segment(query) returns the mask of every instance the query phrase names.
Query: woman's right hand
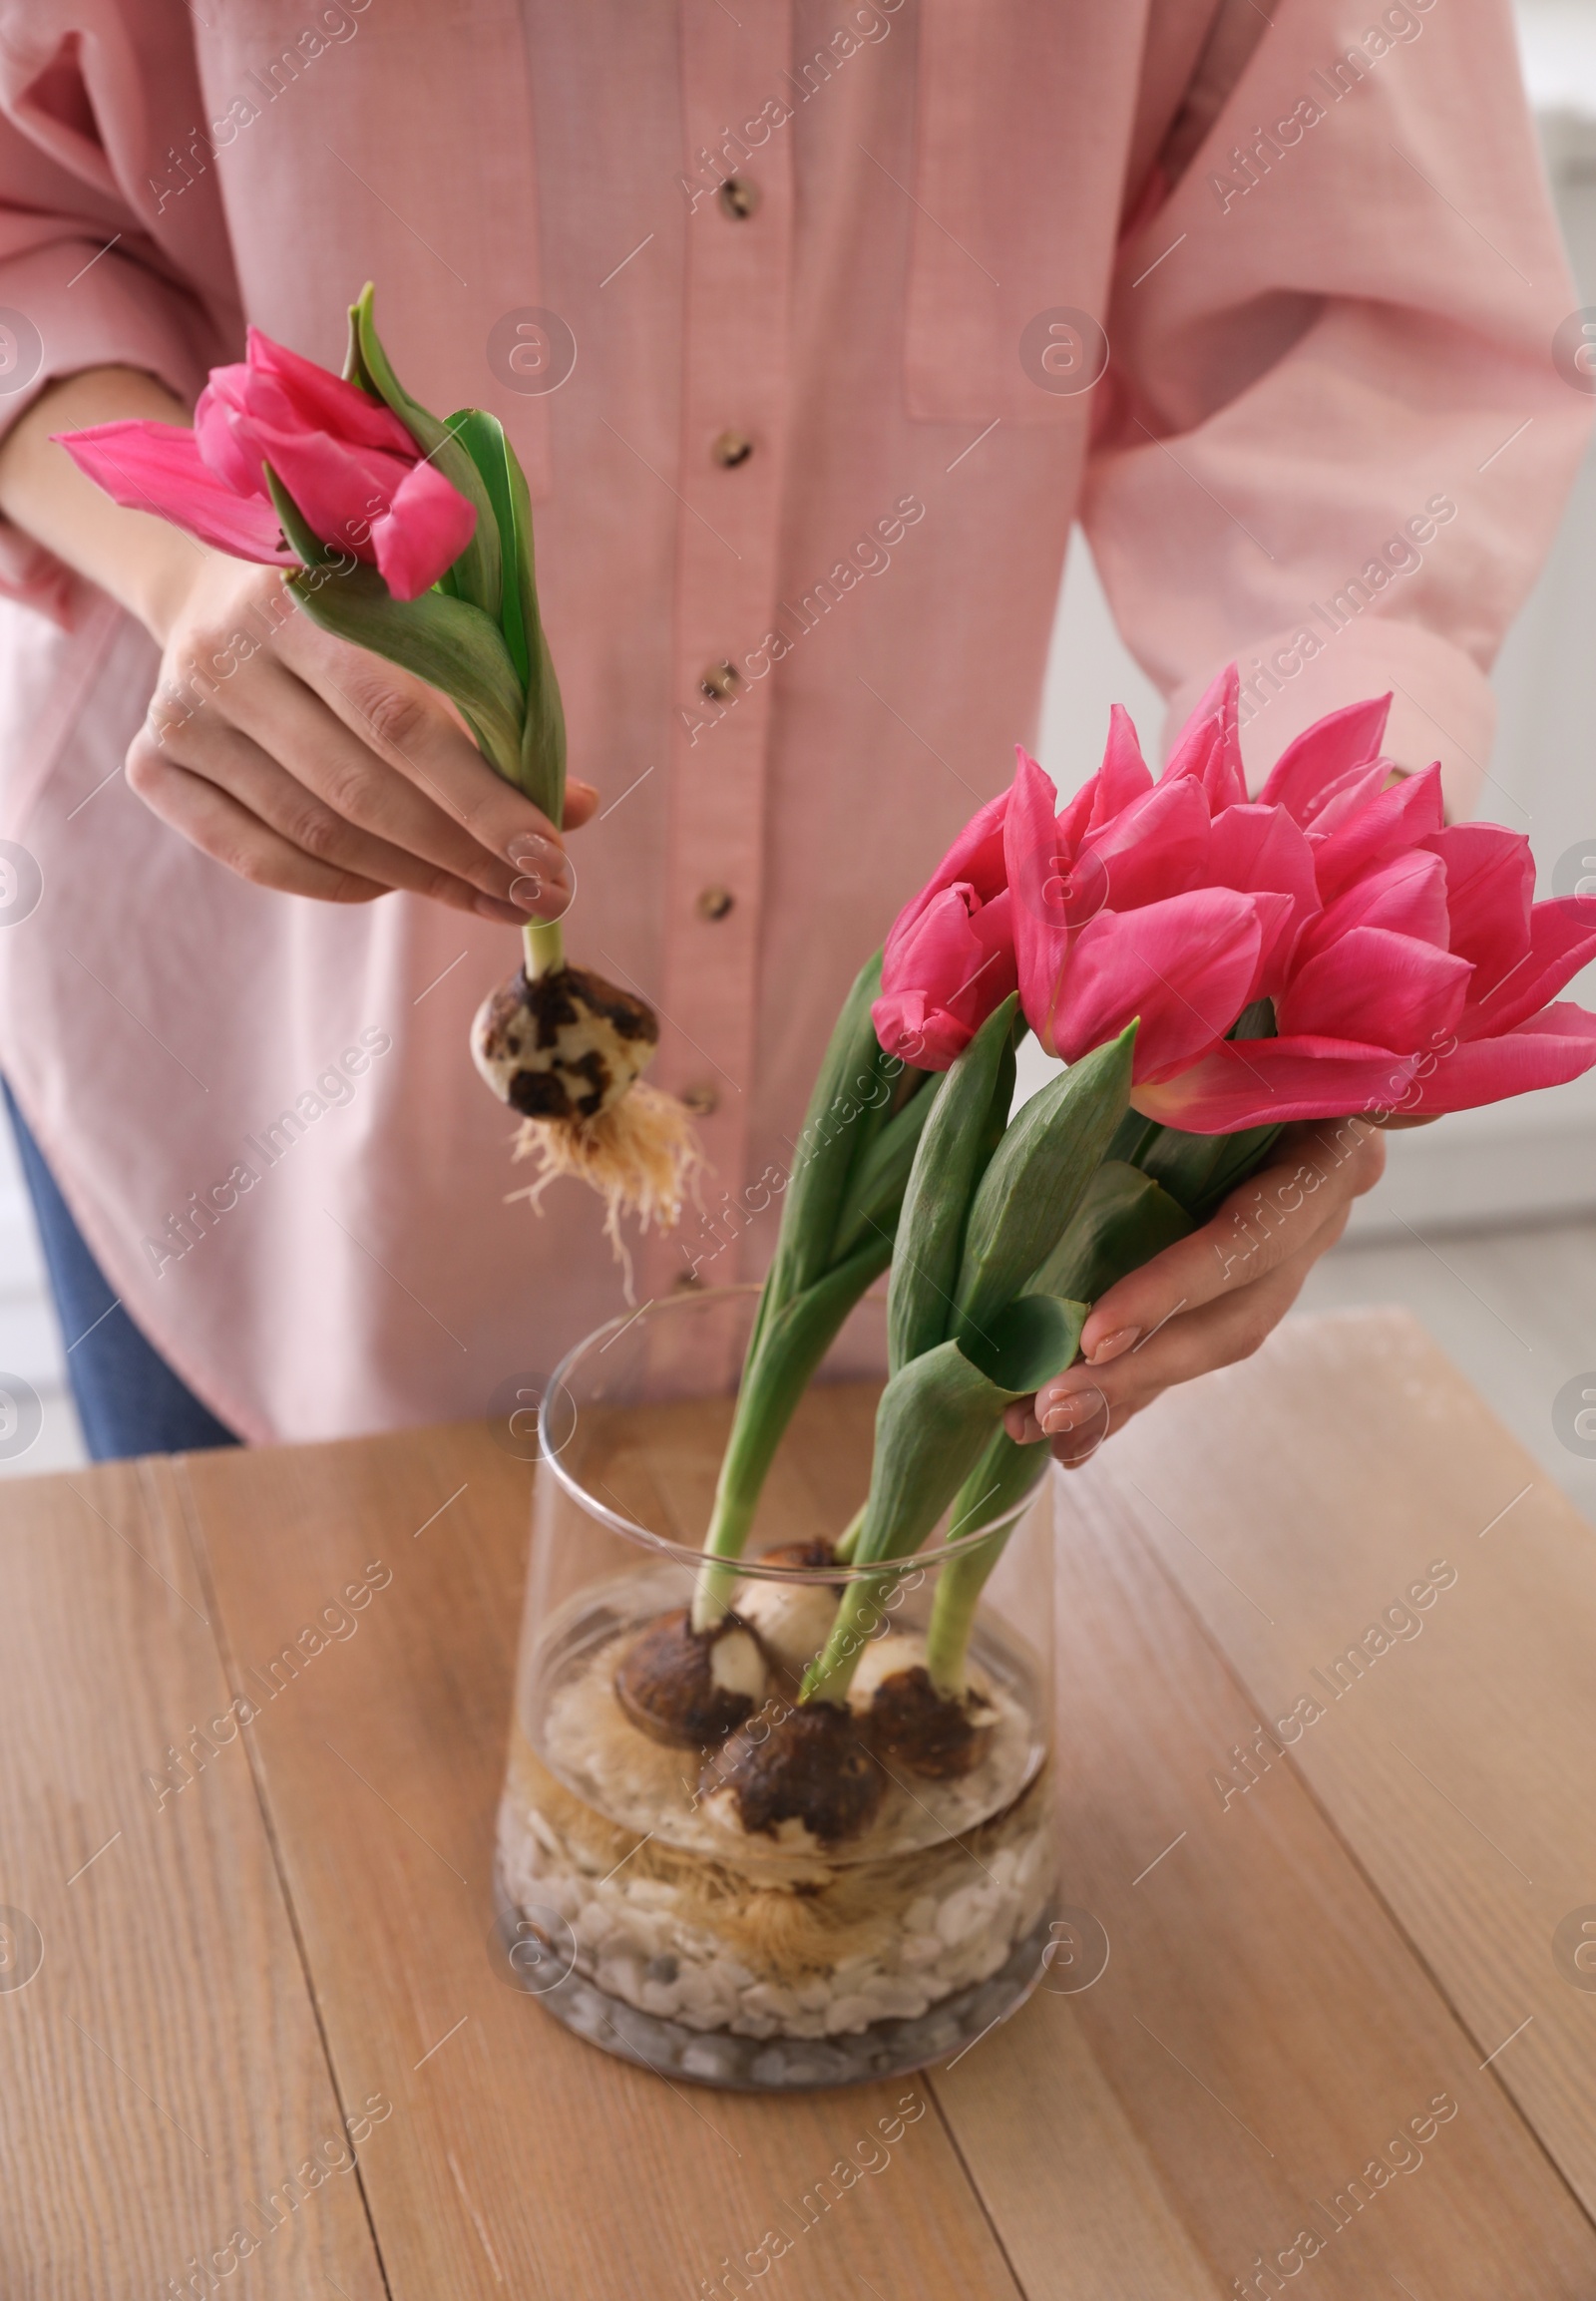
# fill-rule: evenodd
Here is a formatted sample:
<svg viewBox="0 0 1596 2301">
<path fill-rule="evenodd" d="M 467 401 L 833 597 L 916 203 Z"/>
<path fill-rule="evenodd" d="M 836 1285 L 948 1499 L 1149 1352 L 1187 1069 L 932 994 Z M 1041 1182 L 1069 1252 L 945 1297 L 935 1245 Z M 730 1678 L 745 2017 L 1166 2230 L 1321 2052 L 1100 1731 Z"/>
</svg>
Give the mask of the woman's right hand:
<svg viewBox="0 0 1596 2301">
<path fill-rule="evenodd" d="M 412 674 L 316 625 L 277 571 L 196 549 L 192 578 L 173 603 L 151 610 L 164 643 L 160 677 L 147 721 L 127 755 L 128 780 L 145 805 L 193 844 L 253 884 L 333 902 L 363 902 L 399 888 L 508 924 L 560 916 L 569 903 L 573 883 L 562 840 L 547 818 L 488 764 L 444 697 Z M 567 826 L 586 821 L 598 800 L 591 787 L 575 782 L 568 788 Z"/>
<path fill-rule="evenodd" d="M 547 818 L 490 766 L 443 695 L 384 659 L 320 629 L 284 583 L 282 573 L 205 549 L 166 522 L 116 505 L 85 477 L 49 435 L 131 417 L 186 425 L 188 411 L 151 377 L 129 369 L 90 369 L 54 384 L 22 414 L 0 447 L 0 512 L 139 617 L 162 647 L 161 674 L 148 719 L 127 755 L 128 780 L 147 806 L 193 844 L 253 884 L 333 902 L 364 902 L 400 888 L 506 924 L 562 915 L 574 883 L 561 836 Z M 568 783 L 565 828 L 586 822 L 598 803 L 591 785 Z"/>
</svg>

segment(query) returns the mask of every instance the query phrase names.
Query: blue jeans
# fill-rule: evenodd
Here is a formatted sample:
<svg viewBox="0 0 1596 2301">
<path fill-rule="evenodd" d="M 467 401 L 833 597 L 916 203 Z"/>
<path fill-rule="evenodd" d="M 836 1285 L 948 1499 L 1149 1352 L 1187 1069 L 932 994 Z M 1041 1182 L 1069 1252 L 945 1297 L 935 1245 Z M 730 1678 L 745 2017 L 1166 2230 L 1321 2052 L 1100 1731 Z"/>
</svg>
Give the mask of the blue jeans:
<svg viewBox="0 0 1596 2301">
<path fill-rule="evenodd" d="M 241 1443 L 189 1389 L 119 1303 L 81 1235 L 10 1092 L 0 1080 L 34 1213 L 66 1350 L 66 1364 L 87 1450 L 95 1461 L 211 1448 Z"/>
</svg>

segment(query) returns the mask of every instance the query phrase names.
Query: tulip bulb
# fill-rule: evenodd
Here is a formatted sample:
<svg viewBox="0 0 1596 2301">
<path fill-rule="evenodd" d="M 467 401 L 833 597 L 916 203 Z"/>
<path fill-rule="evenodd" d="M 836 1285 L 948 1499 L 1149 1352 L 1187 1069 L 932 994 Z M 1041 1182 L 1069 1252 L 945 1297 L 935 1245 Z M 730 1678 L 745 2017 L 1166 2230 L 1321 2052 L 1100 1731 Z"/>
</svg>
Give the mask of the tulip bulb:
<svg viewBox="0 0 1596 2301">
<path fill-rule="evenodd" d="M 673 1096 L 653 1088 L 640 1075 L 658 1044 L 658 1019 L 645 1001 L 587 969 L 565 964 L 559 923 L 532 926 L 527 933 L 527 963 L 486 998 L 472 1023 L 471 1050 L 477 1068 L 496 1095 L 523 1116 L 513 1156 L 539 1162 L 538 1179 L 511 1198 L 526 1198 L 538 1212 L 547 1186 L 565 1176 L 586 1182 L 606 1201 L 605 1232 L 629 1279 L 629 1261 L 619 1228 L 621 1214 L 635 1213 L 642 1227 L 674 1228 L 700 1155 L 687 1112 Z"/>
<path fill-rule="evenodd" d="M 585 969 L 567 965 L 531 978 L 522 968 L 486 997 L 472 1025 L 471 1050 L 479 1072 L 497 1095 L 526 1118 L 590 1123 L 616 1105 L 651 1058 L 658 1040 L 658 1019 L 643 1000 Z"/>
</svg>

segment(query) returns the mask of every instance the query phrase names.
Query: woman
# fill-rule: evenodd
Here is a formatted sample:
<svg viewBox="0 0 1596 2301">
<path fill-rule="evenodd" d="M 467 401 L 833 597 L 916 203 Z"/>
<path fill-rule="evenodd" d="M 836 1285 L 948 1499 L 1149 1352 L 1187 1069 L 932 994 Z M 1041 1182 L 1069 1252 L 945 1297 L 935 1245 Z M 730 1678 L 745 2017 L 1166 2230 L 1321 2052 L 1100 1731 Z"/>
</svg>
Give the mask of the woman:
<svg viewBox="0 0 1596 2301">
<path fill-rule="evenodd" d="M 572 853 L 583 955 L 660 1009 L 659 1079 L 695 1108 L 715 1177 L 702 1217 L 638 1250 L 638 1299 L 762 1268 L 808 1080 L 846 981 L 1033 722 L 1067 532 L 1082 517 L 1122 630 L 1181 718 L 1224 660 L 1241 658 L 1253 768 L 1328 708 L 1391 687 L 1396 761 L 1443 759 L 1454 813 L 1468 811 L 1489 744 L 1488 661 L 1544 551 L 1584 437 L 1585 402 L 1553 370 L 1549 340 L 1573 303 L 1520 95 L 1506 0 L 1358 7 L 1163 0 L 1119 7 L 760 0 L 760 5 L 362 0 L 200 12 L 170 0 L 32 0 L 5 24 L 0 303 L 11 346 L 5 449 L 5 823 L 44 892 L 0 941 L 0 1055 L 26 1127 L 58 1272 L 91 1290 L 68 1304 L 71 1363 L 97 1451 L 323 1435 L 478 1413 L 524 1389 L 620 1298 L 593 1208 L 571 1191 L 539 1219 L 507 1197 L 506 1120 L 469 1072 L 467 1020 L 550 886 L 519 859 L 556 830 L 491 775 L 435 695 L 281 611 L 278 582 L 98 497 L 49 435 L 130 414 L 183 421 L 210 363 L 240 356 L 243 321 L 333 365 L 346 304 L 369 276 L 394 362 L 421 400 L 499 412 L 533 478 L 545 611 L 573 731 Z M 1228 1214 L 1099 1304 L 1079 1366 L 1037 1402 L 1062 1451 L 1178 1380 L 1256 1347 L 1380 1169 L 1376 1135 L 1327 1170 L 1292 1227 L 1238 1265 Z"/>
</svg>

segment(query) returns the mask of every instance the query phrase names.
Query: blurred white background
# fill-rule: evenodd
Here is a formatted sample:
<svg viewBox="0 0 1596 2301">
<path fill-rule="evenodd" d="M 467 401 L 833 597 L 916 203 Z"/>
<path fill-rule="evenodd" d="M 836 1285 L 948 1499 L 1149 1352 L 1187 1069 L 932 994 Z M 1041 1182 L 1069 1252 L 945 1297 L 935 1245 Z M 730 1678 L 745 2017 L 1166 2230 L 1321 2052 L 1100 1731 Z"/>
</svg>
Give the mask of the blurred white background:
<svg viewBox="0 0 1596 2301">
<path fill-rule="evenodd" d="M 1403 1301 L 1416 1312 L 1528 1447 L 1596 1522 L 1596 1465 L 1568 1454 L 1551 1430 L 1550 1399 L 1572 1375 L 1596 1367 L 1596 1074 L 1571 1086 L 1396 1138 L 1387 1184 L 1360 1208 L 1351 1239 L 1320 1266 L 1302 1302 L 1305 1310 L 1379 1301 Z M 1579 842 L 1596 854 L 1596 786 L 1591 729 L 1596 728 L 1596 452 L 1592 452 L 1540 585 L 1507 642 L 1493 677 L 1502 711 L 1487 812 L 1532 837 L 1545 884 L 1556 861 Z M 1596 0 L 1518 0 L 1525 73 L 1582 297 L 1596 306 Z M 1129 707 L 1152 757 L 1163 714 L 1156 693 L 1120 644 L 1078 534 L 1061 597 L 1043 711 L 1039 756 L 1063 792 L 1073 789 L 1096 767 L 1111 702 Z M 65 1344 L 54 1322 L 13 1145 L 0 1118 L 0 1370 L 30 1382 L 45 1403 L 42 1435 L 22 1458 L 0 1461 L 0 1475 L 50 1470 L 83 1459 L 65 1376 Z M 1573 993 L 1596 1005 L 1596 967 Z"/>
</svg>

